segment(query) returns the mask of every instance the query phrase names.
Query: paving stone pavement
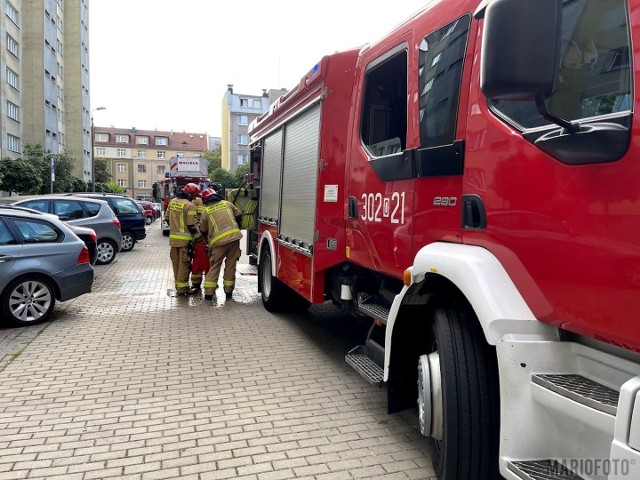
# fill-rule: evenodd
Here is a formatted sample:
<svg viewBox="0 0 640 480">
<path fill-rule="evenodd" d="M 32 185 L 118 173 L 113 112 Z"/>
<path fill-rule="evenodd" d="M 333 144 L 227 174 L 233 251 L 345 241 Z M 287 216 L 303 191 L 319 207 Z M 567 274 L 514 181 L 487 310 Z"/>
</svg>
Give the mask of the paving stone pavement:
<svg viewBox="0 0 640 480">
<path fill-rule="evenodd" d="M 56 307 L 52 322 L 20 329 L 0 327 L 0 479 L 175 479 L 198 480 L 229 479 L 258 480 L 299 479 L 331 480 L 354 479 L 436 479 L 428 455 L 428 441 L 418 433 L 416 411 L 387 415 L 385 391 L 369 385 L 343 361 L 346 351 L 363 341 L 368 325 L 359 324 L 330 305 L 314 306 L 302 313 L 273 315 L 262 308 L 254 275 L 239 274 L 233 299 L 209 302 L 201 298 L 168 296 L 173 283 L 167 241 L 156 222 L 149 227 L 149 236 L 128 253 L 120 253 L 112 265 L 97 267 L 93 292 Z"/>
</svg>

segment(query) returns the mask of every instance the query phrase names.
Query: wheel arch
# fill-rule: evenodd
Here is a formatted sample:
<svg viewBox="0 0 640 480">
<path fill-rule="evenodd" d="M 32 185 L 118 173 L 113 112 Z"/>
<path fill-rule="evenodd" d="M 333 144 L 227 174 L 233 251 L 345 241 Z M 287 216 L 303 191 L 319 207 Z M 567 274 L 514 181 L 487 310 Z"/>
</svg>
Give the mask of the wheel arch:
<svg viewBox="0 0 640 480">
<path fill-rule="evenodd" d="M 420 336 L 421 330 L 428 328 L 420 324 L 428 321 L 430 309 L 436 305 L 440 306 L 445 302 L 465 302 L 477 318 L 487 343 L 494 346 L 504 337 L 510 334 L 531 335 L 554 340 L 558 338 L 557 330 L 552 326 L 538 321 L 502 265 L 492 253 L 482 247 L 448 243 L 435 243 L 423 247 L 416 256 L 411 271 L 411 283 L 397 295 L 390 310 L 386 332 L 385 345 L 384 379 L 388 381 L 390 366 L 393 360 L 394 344 L 401 344 L 402 339 L 412 335 Z"/>
<path fill-rule="evenodd" d="M 16 277 L 7 283 L 0 293 L 0 298 L 3 298 L 5 294 L 8 287 L 15 282 L 24 279 L 29 278 L 45 279 L 53 288 L 56 300 L 60 301 L 61 296 L 61 292 L 60 287 L 54 278 L 44 272 L 40 271 L 34 271 L 30 272 L 23 273 Z"/>
<path fill-rule="evenodd" d="M 275 274 L 277 272 L 276 268 L 275 249 L 275 245 L 274 240 L 272 236 L 268 231 L 264 231 L 262 234 L 258 243 L 258 264 L 261 260 L 262 256 L 263 248 L 267 248 L 270 250 L 271 254 L 272 272 Z"/>
</svg>

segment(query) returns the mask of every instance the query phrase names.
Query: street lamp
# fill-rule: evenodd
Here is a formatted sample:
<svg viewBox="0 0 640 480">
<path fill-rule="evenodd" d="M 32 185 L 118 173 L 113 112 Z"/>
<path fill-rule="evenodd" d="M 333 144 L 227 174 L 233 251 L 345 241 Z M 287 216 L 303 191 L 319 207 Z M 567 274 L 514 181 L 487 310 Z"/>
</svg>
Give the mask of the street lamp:
<svg viewBox="0 0 640 480">
<path fill-rule="evenodd" d="M 93 112 L 101 110 L 106 110 L 106 107 L 100 106 L 92 109 L 90 114 L 91 126 L 90 131 L 91 129 L 91 173 L 92 191 L 94 192 L 96 191 L 95 170 L 95 160 L 94 145 L 95 141 L 94 136 L 94 127 Z"/>
</svg>

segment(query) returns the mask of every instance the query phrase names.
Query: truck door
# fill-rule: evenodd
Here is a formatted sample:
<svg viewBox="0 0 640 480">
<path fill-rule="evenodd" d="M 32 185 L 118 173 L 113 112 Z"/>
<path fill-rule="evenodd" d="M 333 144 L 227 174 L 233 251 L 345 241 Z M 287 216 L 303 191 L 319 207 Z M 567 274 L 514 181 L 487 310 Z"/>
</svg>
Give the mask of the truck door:
<svg viewBox="0 0 640 480">
<path fill-rule="evenodd" d="M 408 35 L 395 41 L 395 46 L 378 49 L 363 57 L 361 77 L 356 80 L 354 92 L 354 120 L 351 124 L 349 165 L 347 169 L 347 195 L 348 209 L 347 232 L 347 255 L 353 262 L 397 277 L 411 262 L 412 239 L 411 232 L 414 174 L 410 151 L 407 144 L 408 134 L 408 69 L 411 62 Z"/>
</svg>

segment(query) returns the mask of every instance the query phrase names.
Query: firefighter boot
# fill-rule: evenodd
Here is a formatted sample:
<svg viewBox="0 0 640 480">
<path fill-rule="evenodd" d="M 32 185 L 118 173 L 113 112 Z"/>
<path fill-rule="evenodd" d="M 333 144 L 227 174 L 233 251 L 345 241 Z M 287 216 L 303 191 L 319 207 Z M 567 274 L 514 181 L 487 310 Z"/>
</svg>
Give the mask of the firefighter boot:
<svg viewBox="0 0 640 480">
<path fill-rule="evenodd" d="M 213 300 L 214 295 L 212 294 L 205 294 L 204 297 L 205 300 Z"/>
</svg>

